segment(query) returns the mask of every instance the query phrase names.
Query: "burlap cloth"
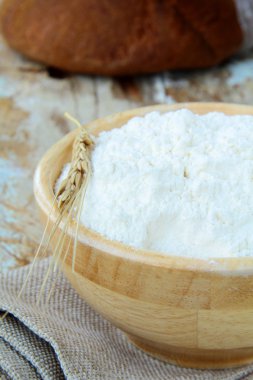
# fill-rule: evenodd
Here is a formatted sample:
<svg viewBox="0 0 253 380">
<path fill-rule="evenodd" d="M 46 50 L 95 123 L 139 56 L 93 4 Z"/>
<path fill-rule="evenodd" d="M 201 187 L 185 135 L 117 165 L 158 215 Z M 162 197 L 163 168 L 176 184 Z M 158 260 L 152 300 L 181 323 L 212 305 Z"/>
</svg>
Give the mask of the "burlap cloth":
<svg viewBox="0 0 253 380">
<path fill-rule="evenodd" d="M 101 317 L 88 306 L 76 293 L 62 275 L 57 276 L 55 290 L 47 306 L 36 306 L 36 298 L 41 286 L 48 263 L 47 259 L 36 264 L 29 282 L 21 298 L 17 300 L 17 295 L 28 273 L 28 267 L 12 271 L 0 276 L 0 307 L 2 311 L 7 310 L 11 313 L 0 324 L 0 379 L 26 380 L 35 379 L 71 379 L 136 380 L 191 379 L 196 380 L 227 379 L 231 380 L 253 379 L 253 365 L 231 370 L 202 371 L 181 368 L 161 362 L 145 354 L 130 344 L 124 334 Z M 46 293 L 51 288 L 55 274 L 48 279 Z"/>
</svg>

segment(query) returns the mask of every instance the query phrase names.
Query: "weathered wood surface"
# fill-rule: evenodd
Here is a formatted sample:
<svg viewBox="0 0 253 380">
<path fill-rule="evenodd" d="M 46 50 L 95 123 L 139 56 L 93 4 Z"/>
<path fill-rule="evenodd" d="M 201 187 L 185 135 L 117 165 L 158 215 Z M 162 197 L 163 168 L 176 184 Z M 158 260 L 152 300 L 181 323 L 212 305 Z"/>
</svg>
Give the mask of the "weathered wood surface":
<svg viewBox="0 0 253 380">
<path fill-rule="evenodd" d="M 101 116 L 135 107 L 157 103 L 168 103 L 184 101 L 221 101 L 253 104 L 253 53 L 213 69 L 188 73 L 165 73 L 135 78 L 124 78 L 118 79 L 84 76 L 67 76 L 38 64 L 25 59 L 8 48 L 0 38 L 0 227 L 0 265 L 2 270 L 20 265 L 25 265 L 32 257 L 40 239 L 42 232 L 33 196 L 32 182 L 34 170 L 40 158 L 46 150 L 50 146 L 65 134 L 75 127 L 63 118 L 63 114 L 66 110 L 84 123 Z"/>
</svg>

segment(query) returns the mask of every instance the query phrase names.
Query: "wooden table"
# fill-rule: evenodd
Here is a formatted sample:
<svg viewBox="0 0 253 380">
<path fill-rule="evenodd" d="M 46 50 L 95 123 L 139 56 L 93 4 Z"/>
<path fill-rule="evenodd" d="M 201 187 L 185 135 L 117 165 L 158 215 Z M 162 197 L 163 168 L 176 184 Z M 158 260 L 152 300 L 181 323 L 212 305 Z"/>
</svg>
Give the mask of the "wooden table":
<svg viewBox="0 0 253 380">
<path fill-rule="evenodd" d="M 0 36 L 0 216 L 0 257 L 1 271 L 29 263 L 41 238 L 42 230 L 33 196 L 32 180 L 36 165 L 43 153 L 55 142 L 75 127 L 63 118 L 63 113 L 67 111 L 84 123 L 99 117 L 131 108 L 158 103 L 166 103 L 190 101 L 220 101 L 253 104 L 253 52 L 211 70 L 188 72 L 163 73 L 135 78 L 122 78 L 118 79 L 87 76 L 67 76 L 57 70 L 51 69 L 25 59 L 8 48 Z"/>
</svg>

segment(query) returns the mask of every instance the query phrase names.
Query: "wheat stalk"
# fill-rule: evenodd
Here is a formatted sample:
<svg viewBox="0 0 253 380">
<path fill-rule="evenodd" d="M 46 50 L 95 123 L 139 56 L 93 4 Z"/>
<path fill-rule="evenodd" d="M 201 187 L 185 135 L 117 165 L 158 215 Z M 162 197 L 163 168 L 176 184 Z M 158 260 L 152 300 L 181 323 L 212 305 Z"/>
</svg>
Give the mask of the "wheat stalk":
<svg viewBox="0 0 253 380">
<path fill-rule="evenodd" d="M 66 179 L 61 182 L 55 196 L 51 212 L 56 202 L 60 212 L 46 240 L 46 246 L 42 249 L 42 243 L 45 239 L 49 225 L 51 211 L 49 214 L 47 224 L 39 247 L 25 282 L 19 294 L 19 297 L 24 289 L 30 276 L 34 263 L 37 260 L 38 254 L 41 250 L 45 253 L 58 227 L 64 219 L 64 225 L 55 246 L 52 256 L 50 264 L 42 284 L 40 292 L 37 299 L 38 304 L 44 291 L 47 280 L 51 272 L 55 271 L 64 250 L 65 250 L 60 266 L 60 270 L 64 263 L 70 248 L 71 237 L 67 249 L 64 246 L 69 227 L 74 214 L 78 215 L 77 216 L 73 249 L 72 270 L 74 271 L 75 258 L 76 256 L 77 241 L 81 210 L 87 187 L 88 181 L 91 175 L 91 169 L 90 156 L 91 150 L 94 144 L 92 139 L 84 127 L 81 127 L 80 123 L 66 112 L 65 116 L 76 124 L 81 129 L 74 142 L 72 150 L 72 158 L 69 172 Z M 52 293 L 52 289 L 50 290 L 47 301 Z M 56 281 L 57 276 L 54 277 L 54 284 Z"/>
<path fill-rule="evenodd" d="M 50 242 L 57 228 L 65 217 L 64 225 L 60 234 L 52 255 L 52 259 L 42 284 L 40 292 L 37 301 L 38 304 L 43 293 L 48 278 L 51 272 L 55 272 L 64 249 L 65 249 L 65 253 L 61 261 L 60 268 L 62 267 L 64 263 L 70 248 L 71 238 L 70 238 L 67 250 L 64 245 L 72 217 L 74 212 L 77 216 L 72 257 L 72 271 L 74 271 L 74 267 L 76 255 L 78 232 L 80 221 L 80 215 L 84 197 L 86 192 L 88 180 L 91 174 L 90 154 L 93 146 L 93 141 L 85 128 L 81 126 L 77 120 L 67 113 L 64 115 L 73 122 L 80 128 L 80 132 L 77 136 L 73 144 L 71 165 L 66 179 L 61 182 L 55 196 L 58 208 L 60 213 L 49 236 L 49 242 Z M 48 295 L 47 301 L 48 301 L 53 290 L 57 276 L 54 279 L 52 288 Z"/>
</svg>

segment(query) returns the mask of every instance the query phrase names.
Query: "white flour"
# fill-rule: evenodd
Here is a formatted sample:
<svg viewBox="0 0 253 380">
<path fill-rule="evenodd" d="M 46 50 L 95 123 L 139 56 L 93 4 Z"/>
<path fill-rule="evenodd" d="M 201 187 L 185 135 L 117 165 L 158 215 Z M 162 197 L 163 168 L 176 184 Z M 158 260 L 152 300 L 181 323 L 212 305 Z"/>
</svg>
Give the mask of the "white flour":
<svg viewBox="0 0 253 380">
<path fill-rule="evenodd" d="M 253 116 L 226 116 L 221 113 L 210 113 L 200 117 L 185 109 L 164 114 L 154 112 L 142 117 L 133 118 L 125 125 L 119 129 L 101 133 L 96 140 L 96 145 L 92 155 L 93 174 L 88 186 L 84 207 L 81 216 L 81 223 L 109 238 L 135 247 L 158 251 L 168 254 L 184 256 L 205 257 L 220 257 L 253 255 Z M 62 173 L 61 179 L 67 175 L 68 166 Z"/>
</svg>

